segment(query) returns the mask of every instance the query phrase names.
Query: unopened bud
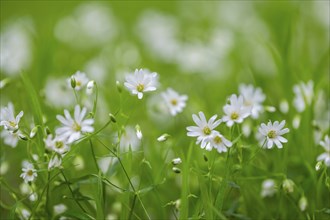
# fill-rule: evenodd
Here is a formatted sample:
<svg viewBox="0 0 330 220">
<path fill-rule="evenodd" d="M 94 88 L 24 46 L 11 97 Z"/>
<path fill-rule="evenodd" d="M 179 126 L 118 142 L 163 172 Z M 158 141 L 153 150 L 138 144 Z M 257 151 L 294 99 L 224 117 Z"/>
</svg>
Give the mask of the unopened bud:
<svg viewBox="0 0 330 220">
<path fill-rule="evenodd" d="M 173 166 L 174 165 L 178 165 L 182 163 L 182 162 L 181 158 L 174 158 L 172 161 Z"/>
<path fill-rule="evenodd" d="M 157 141 L 160 142 L 165 142 L 170 136 L 170 135 L 165 133 L 165 134 L 162 135 L 157 138 Z"/>
<path fill-rule="evenodd" d="M 289 179 L 285 179 L 282 184 L 282 189 L 283 187 L 284 192 L 288 193 L 292 193 L 294 190 L 294 185 L 295 185 L 293 181 Z"/>
<path fill-rule="evenodd" d="M 302 212 L 306 210 L 308 203 L 307 198 L 304 196 L 300 198 L 299 203 L 299 207 Z"/>
<path fill-rule="evenodd" d="M 116 119 L 114 115 L 110 113 L 109 114 L 110 120 L 114 123 L 116 123 Z"/>
<path fill-rule="evenodd" d="M 76 81 L 74 77 L 75 76 L 71 76 L 71 82 L 70 80 L 71 86 L 74 90 L 76 86 Z"/>
<path fill-rule="evenodd" d="M 30 135 L 30 137 L 31 139 L 35 137 L 35 136 L 38 131 L 38 126 L 36 126 L 31 130 Z"/>
<path fill-rule="evenodd" d="M 28 139 L 28 137 L 26 135 L 22 134 L 18 134 L 19 138 L 22 140 L 27 141 Z"/>
<path fill-rule="evenodd" d="M 45 128 L 46 134 L 49 135 L 51 134 L 51 132 L 48 126 L 46 127 Z"/>
<path fill-rule="evenodd" d="M 141 140 L 143 136 L 142 133 L 141 129 L 139 125 L 137 125 L 135 126 L 137 138 Z"/>
<path fill-rule="evenodd" d="M 86 92 L 89 96 L 90 95 L 93 93 L 95 84 L 96 84 L 94 80 L 92 80 L 87 83 Z"/>
<path fill-rule="evenodd" d="M 300 125 L 301 118 L 300 115 L 295 115 L 293 119 L 292 124 L 293 128 L 298 129 Z"/>
<path fill-rule="evenodd" d="M 204 161 L 207 162 L 208 160 L 207 156 L 204 154 L 203 155 Z"/>
<path fill-rule="evenodd" d="M 287 101 L 288 100 L 282 100 L 280 103 L 280 104 L 279 108 L 282 113 L 284 114 L 288 113 L 289 109 L 289 105 Z"/>
<path fill-rule="evenodd" d="M 265 110 L 269 112 L 275 112 L 276 110 L 277 109 L 273 106 L 265 106 Z"/>
<path fill-rule="evenodd" d="M 177 173 L 181 173 L 181 170 L 178 168 L 176 167 L 174 167 L 172 168 L 173 172 Z"/>
<path fill-rule="evenodd" d="M 0 81 L 0 89 L 2 89 L 9 84 L 10 80 L 10 78 L 6 78 Z"/>
<path fill-rule="evenodd" d="M 315 166 L 315 170 L 317 171 L 321 170 L 323 166 L 323 162 L 322 161 L 318 161 L 320 162 L 317 162 Z"/>
<path fill-rule="evenodd" d="M 116 86 L 119 93 L 123 92 L 122 91 L 122 86 L 120 82 L 118 81 L 116 81 Z"/>
</svg>

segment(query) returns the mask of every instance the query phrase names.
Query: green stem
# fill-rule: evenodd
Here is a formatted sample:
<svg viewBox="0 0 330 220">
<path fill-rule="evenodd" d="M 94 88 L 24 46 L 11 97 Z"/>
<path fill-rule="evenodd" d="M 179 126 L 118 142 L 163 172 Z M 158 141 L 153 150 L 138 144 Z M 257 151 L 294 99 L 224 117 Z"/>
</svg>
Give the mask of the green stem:
<svg viewBox="0 0 330 220">
<path fill-rule="evenodd" d="M 87 214 L 87 213 L 86 211 L 78 201 L 79 200 L 76 200 L 75 196 L 72 189 L 71 190 L 70 184 L 67 179 L 65 175 L 64 174 L 63 170 L 60 169 L 60 171 L 65 180 L 66 183 L 68 187 L 70 192 L 71 192 L 73 198 L 76 203 L 81 209 L 83 212 Z"/>
<path fill-rule="evenodd" d="M 89 141 L 90 145 L 93 158 L 96 168 L 98 172 L 100 171 L 99 168 L 96 158 L 94 150 L 93 144 L 91 140 L 91 138 Z"/>
<path fill-rule="evenodd" d="M 129 219 L 131 219 L 135 204 L 136 198 L 137 198 L 137 194 L 135 194 L 133 198 L 133 199 L 130 211 L 129 216 L 128 220 Z"/>
</svg>

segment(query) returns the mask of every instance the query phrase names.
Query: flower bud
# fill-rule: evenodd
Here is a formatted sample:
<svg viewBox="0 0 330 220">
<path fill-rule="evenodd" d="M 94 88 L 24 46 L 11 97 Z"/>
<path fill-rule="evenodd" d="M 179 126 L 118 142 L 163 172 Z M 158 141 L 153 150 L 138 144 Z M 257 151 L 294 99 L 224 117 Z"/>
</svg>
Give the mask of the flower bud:
<svg viewBox="0 0 330 220">
<path fill-rule="evenodd" d="M 35 136 L 38 131 L 38 126 L 36 126 L 31 130 L 30 135 L 30 137 L 31 139 L 35 137 Z"/>
<path fill-rule="evenodd" d="M 116 119 L 114 115 L 110 113 L 109 114 L 110 120 L 114 123 L 116 123 Z"/>
<path fill-rule="evenodd" d="M 74 90 L 76 86 L 76 81 L 74 77 L 75 76 L 71 76 L 71 82 L 70 80 L 71 86 Z"/>
<path fill-rule="evenodd" d="M 182 163 L 182 162 L 181 158 L 174 158 L 172 161 L 173 166 L 174 165 L 178 165 Z"/>
<path fill-rule="evenodd" d="M 204 153 L 203 155 L 204 161 L 207 162 L 208 162 L 208 158 Z"/>
<path fill-rule="evenodd" d="M 137 125 L 135 126 L 137 138 L 140 140 L 141 140 L 143 136 L 139 125 Z"/>
<path fill-rule="evenodd" d="M 178 174 L 182 172 L 181 171 L 179 168 L 175 167 L 172 168 L 173 172 L 178 173 Z"/>
<path fill-rule="evenodd" d="M 117 90 L 120 94 L 122 91 L 122 86 L 120 82 L 118 81 L 116 81 L 116 84 Z"/>
<path fill-rule="evenodd" d="M 46 127 L 45 128 L 46 134 L 49 135 L 51 134 L 51 132 L 48 126 Z"/>
<path fill-rule="evenodd" d="M 299 203 L 298 201 L 299 207 L 302 212 L 306 210 L 308 203 L 307 198 L 304 196 L 302 196 L 299 201 Z"/>
<path fill-rule="evenodd" d="M 294 190 L 294 185 L 295 185 L 293 181 L 289 179 L 285 179 L 282 184 L 282 189 L 283 187 L 284 192 L 288 193 L 292 193 Z"/>
<path fill-rule="evenodd" d="M 323 161 L 318 161 L 320 162 L 317 162 L 315 166 L 315 170 L 318 171 L 322 169 L 323 165 Z"/>
<path fill-rule="evenodd" d="M 265 106 L 265 110 L 269 112 L 275 112 L 276 110 L 277 109 L 273 106 Z"/>
<path fill-rule="evenodd" d="M 18 133 L 19 138 L 22 140 L 27 141 L 28 139 L 29 138 L 25 135 L 20 133 L 19 135 Z"/>
<path fill-rule="evenodd" d="M 10 78 L 6 78 L 0 81 L 0 89 L 2 89 L 9 84 L 10 80 Z"/>
<path fill-rule="evenodd" d="M 301 118 L 300 115 L 295 115 L 293 119 L 292 124 L 293 128 L 298 129 L 300 125 Z"/>
<path fill-rule="evenodd" d="M 279 110 L 284 114 L 288 113 L 289 109 L 289 105 L 287 101 L 287 99 L 286 101 L 285 99 L 280 102 Z"/>
<path fill-rule="evenodd" d="M 164 133 L 166 134 L 163 134 L 157 138 L 157 141 L 160 142 L 165 142 L 170 136 L 171 135 Z"/>
<path fill-rule="evenodd" d="M 92 80 L 87 83 L 86 92 L 89 96 L 90 95 L 93 93 L 95 85 L 96 84 L 94 80 Z"/>
</svg>

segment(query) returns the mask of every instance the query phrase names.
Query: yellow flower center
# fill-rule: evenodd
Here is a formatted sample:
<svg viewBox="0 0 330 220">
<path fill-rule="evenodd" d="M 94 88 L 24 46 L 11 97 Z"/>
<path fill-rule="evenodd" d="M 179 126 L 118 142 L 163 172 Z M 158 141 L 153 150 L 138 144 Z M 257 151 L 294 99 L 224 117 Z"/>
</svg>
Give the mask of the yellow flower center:
<svg viewBox="0 0 330 220">
<path fill-rule="evenodd" d="M 12 127 L 15 127 L 17 124 L 13 121 L 9 121 L 9 125 Z"/>
<path fill-rule="evenodd" d="M 171 102 L 172 105 L 176 106 L 177 104 L 177 100 L 176 99 L 172 99 Z"/>
<path fill-rule="evenodd" d="M 138 84 L 137 87 L 137 91 L 139 92 L 143 92 L 144 88 L 144 85 L 142 84 Z"/>
<path fill-rule="evenodd" d="M 81 131 L 81 126 L 77 123 L 75 121 L 72 127 L 74 131 Z"/>
<path fill-rule="evenodd" d="M 28 170 L 27 173 L 28 176 L 32 176 L 33 175 L 33 171 L 32 170 Z"/>
<path fill-rule="evenodd" d="M 61 149 L 64 145 L 62 141 L 56 141 L 55 143 L 55 147 L 58 149 Z"/>
<path fill-rule="evenodd" d="M 275 138 L 276 136 L 276 131 L 272 130 L 270 130 L 267 135 L 269 138 Z"/>
<path fill-rule="evenodd" d="M 81 86 L 81 81 L 76 81 L 76 86 Z"/>
<path fill-rule="evenodd" d="M 220 136 L 217 136 L 213 139 L 216 144 L 218 144 L 222 143 L 222 140 Z"/>
<path fill-rule="evenodd" d="M 210 128 L 206 126 L 205 128 L 204 126 L 203 132 L 206 136 L 207 135 L 211 134 L 211 129 Z"/>
<path fill-rule="evenodd" d="M 239 115 L 237 112 L 233 112 L 231 115 L 231 119 L 234 120 L 238 119 Z"/>
</svg>

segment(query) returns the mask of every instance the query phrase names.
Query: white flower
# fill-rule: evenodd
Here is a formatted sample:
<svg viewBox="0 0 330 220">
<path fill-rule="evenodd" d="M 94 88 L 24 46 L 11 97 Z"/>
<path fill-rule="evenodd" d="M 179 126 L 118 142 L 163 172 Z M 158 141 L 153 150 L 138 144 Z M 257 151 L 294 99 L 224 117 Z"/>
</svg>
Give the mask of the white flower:
<svg viewBox="0 0 330 220">
<path fill-rule="evenodd" d="M 55 136 L 54 140 L 52 137 L 52 135 L 48 135 L 46 139 L 44 139 L 45 144 L 48 149 L 60 154 L 64 154 L 70 150 L 70 146 L 67 144 L 66 139 L 63 139 L 63 137 Z"/>
<path fill-rule="evenodd" d="M 4 130 L 3 130 L 0 135 L 0 136 L 4 141 L 5 144 L 14 148 L 16 147 L 19 139 L 20 139 L 19 136 L 21 133 L 18 129 L 18 131 L 14 133 L 10 131 Z"/>
<path fill-rule="evenodd" d="M 28 219 L 29 219 L 31 215 L 30 211 L 26 209 L 22 209 L 21 211 L 22 219 L 25 219 L 23 220 Z"/>
<path fill-rule="evenodd" d="M 35 170 L 33 164 L 27 162 L 27 163 L 23 164 L 25 165 L 22 169 L 23 173 L 19 176 L 22 178 L 23 178 L 26 183 L 34 181 L 34 180 L 37 176 L 36 168 Z"/>
<path fill-rule="evenodd" d="M 76 73 L 69 78 L 68 77 L 67 82 L 70 88 L 72 87 L 71 82 L 71 81 L 73 78 L 75 82 L 75 86 L 74 89 L 76 90 L 80 90 L 87 84 L 89 80 L 86 75 L 85 73 L 78 71 Z"/>
<path fill-rule="evenodd" d="M 70 107 L 75 102 L 75 98 L 73 92 L 72 94 L 71 85 L 69 88 L 66 84 L 66 83 L 65 79 L 61 78 L 49 78 L 47 81 L 44 89 L 45 93 L 46 103 L 51 106 L 54 106 L 58 108 L 66 107 Z"/>
<path fill-rule="evenodd" d="M 265 99 L 266 98 L 261 89 L 262 88 L 254 88 L 253 85 L 248 85 L 242 84 L 239 87 L 239 91 L 241 96 L 242 95 L 244 99 L 244 106 L 249 107 L 250 107 L 251 111 L 251 117 L 255 119 L 259 117 L 259 112 L 260 114 L 263 110 L 263 108 L 262 104 Z"/>
<path fill-rule="evenodd" d="M 244 106 L 244 103 L 243 96 L 240 95 L 238 98 L 234 93 L 230 98 L 230 104 L 226 104 L 223 108 L 223 110 L 225 113 L 226 114 L 222 119 L 222 120 L 227 123 L 225 124 L 229 127 L 233 126 L 234 123 L 242 123 L 244 118 L 248 117 L 249 116 L 251 111 L 251 107 L 248 107 Z"/>
<path fill-rule="evenodd" d="M 290 179 L 285 179 L 282 184 L 282 189 L 283 187 L 284 192 L 288 193 L 292 193 L 294 191 L 295 183 Z"/>
<path fill-rule="evenodd" d="M 208 138 L 212 136 L 213 130 L 215 128 L 221 123 L 221 120 L 219 120 L 215 121 L 217 117 L 217 115 L 213 115 L 207 122 L 203 112 L 199 112 L 199 117 L 193 113 L 192 117 L 197 126 L 191 126 L 187 127 L 188 133 L 187 131 L 187 135 L 193 137 L 197 137 L 197 140 L 196 144 L 202 143 L 201 144 L 201 148 L 205 148 L 208 142 Z"/>
<path fill-rule="evenodd" d="M 129 74 L 125 77 L 126 81 L 124 84 L 131 92 L 133 94 L 138 96 L 138 100 L 143 98 L 143 93 L 145 92 L 154 91 L 156 90 L 157 82 L 157 73 L 153 72 L 154 73 L 149 73 L 148 71 L 141 69 L 140 70 L 136 69 L 134 73 L 135 74 Z"/>
<path fill-rule="evenodd" d="M 173 166 L 174 165 L 178 165 L 182 163 L 182 162 L 181 158 L 174 158 L 172 161 Z"/>
<path fill-rule="evenodd" d="M 94 80 L 92 80 L 87 83 L 86 92 L 89 96 L 90 95 L 93 93 L 95 85 L 96 84 Z"/>
<path fill-rule="evenodd" d="M 89 132 L 93 132 L 95 130 L 92 126 L 94 122 L 94 119 L 84 119 L 86 112 L 87 111 L 85 107 L 81 109 L 80 105 L 76 105 L 74 111 L 74 118 L 72 118 L 68 110 L 65 109 L 64 112 L 65 118 L 61 115 L 57 115 L 56 118 L 62 123 L 62 127 L 56 129 L 56 134 L 62 139 L 67 139 L 67 143 L 71 143 L 81 137 L 83 133 Z"/>
<path fill-rule="evenodd" d="M 14 108 L 13 104 L 10 102 L 9 102 L 7 107 L 5 107 L 1 108 L 0 119 L 0 126 L 4 126 L 5 129 L 11 131 L 17 131 L 19 127 L 18 125 L 20 120 L 24 113 L 21 111 L 15 118 Z"/>
<path fill-rule="evenodd" d="M 139 125 L 136 125 L 135 127 L 136 131 L 136 135 L 139 140 L 141 140 L 143 136 L 141 129 Z"/>
<path fill-rule="evenodd" d="M 136 132 L 134 128 L 130 126 L 127 126 L 122 133 L 120 139 L 120 148 L 126 150 L 128 150 L 130 146 L 133 151 L 139 148 L 141 142 L 138 138 L 136 134 Z"/>
<path fill-rule="evenodd" d="M 262 186 L 261 197 L 271 197 L 275 194 L 277 190 L 276 189 L 276 185 L 274 180 L 272 179 L 267 179 L 262 182 Z"/>
<path fill-rule="evenodd" d="M 304 196 L 302 196 L 299 201 L 299 203 L 298 201 L 299 207 L 302 212 L 305 211 L 308 205 L 308 202 L 306 197 Z"/>
<path fill-rule="evenodd" d="M 0 72 L 9 75 L 16 75 L 20 74 L 22 70 L 27 70 L 31 63 L 33 55 L 32 48 L 30 30 L 34 30 L 32 20 L 25 18 L 21 18 L 7 24 L 2 23 L 1 27 L 0 40 L 0 55 Z"/>
<path fill-rule="evenodd" d="M 67 206 L 66 205 L 61 203 L 62 204 L 54 205 L 53 210 L 54 208 L 54 214 L 57 215 L 64 213 L 67 209 Z"/>
<path fill-rule="evenodd" d="M 180 95 L 175 91 L 171 88 L 168 88 L 166 91 L 161 94 L 163 98 L 165 101 L 166 105 L 168 108 L 171 115 L 174 116 L 179 113 L 183 111 L 183 109 L 186 105 L 186 100 L 187 102 L 188 96 L 186 95 Z"/>
<path fill-rule="evenodd" d="M 317 161 L 324 161 L 325 165 L 329 167 L 330 167 L 330 140 L 328 135 L 326 135 L 325 139 L 323 139 L 325 140 L 320 142 L 320 145 L 324 148 L 325 152 L 321 154 L 317 157 Z"/>
<path fill-rule="evenodd" d="M 208 139 L 209 143 L 207 144 L 206 149 L 207 150 L 211 151 L 213 147 L 214 148 L 218 150 L 217 151 L 220 153 L 223 152 L 227 152 L 227 148 L 232 146 L 232 142 L 228 140 L 222 135 L 218 132 L 213 132 L 213 133 Z"/>
<path fill-rule="evenodd" d="M 166 134 L 163 134 L 157 138 L 157 141 L 160 142 L 165 142 L 170 136 L 171 135 L 164 133 Z"/>
<path fill-rule="evenodd" d="M 288 133 L 290 129 L 286 128 L 282 129 L 285 125 L 285 120 L 284 120 L 280 123 L 277 121 L 276 120 L 273 124 L 270 120 L 267 125 L 263 123 L 261 125 L 259 128 L 259 133 L 263 136 L 264 148 L 266 148 L 270 149 L 273 147 L 274 143 L 278 148 L 282 148 L 283 147 L 282 143 L 286 143 L 287 141 L 287 139 L 281 136 L 284 134 Z"/>
<path fill-rule="evenodd" d="M 300 82 L 300 83 L 293 86 L 293 90 L 295 94 L 295 99 L 294 97 L 293 103 L 295 107 L 298 112 L 303 112 L 308 104 L 309 105 L 310 105 L 313 99 L 314 94 L 313 89 L 313 81 L 310 80 L 308 83 Z"/>
<path fill-rule="evenodd" d="M 284 114 L 288 113 L 289 109 L 289 102 L 288 104 L 287 99 L 286 101 L 285 99 L 281 101 L 280 104 L 279 108 L 282 113 Z"/>
<path fill-rule="evenodd" d="M 49 162 L 48 166 L 48 170 L 52 170 L 53 168 L 60 167 L 62 163 L 62 159 L 61 155 L 60 155 L 56 153 L 55 153 Z"/>
</svg>

